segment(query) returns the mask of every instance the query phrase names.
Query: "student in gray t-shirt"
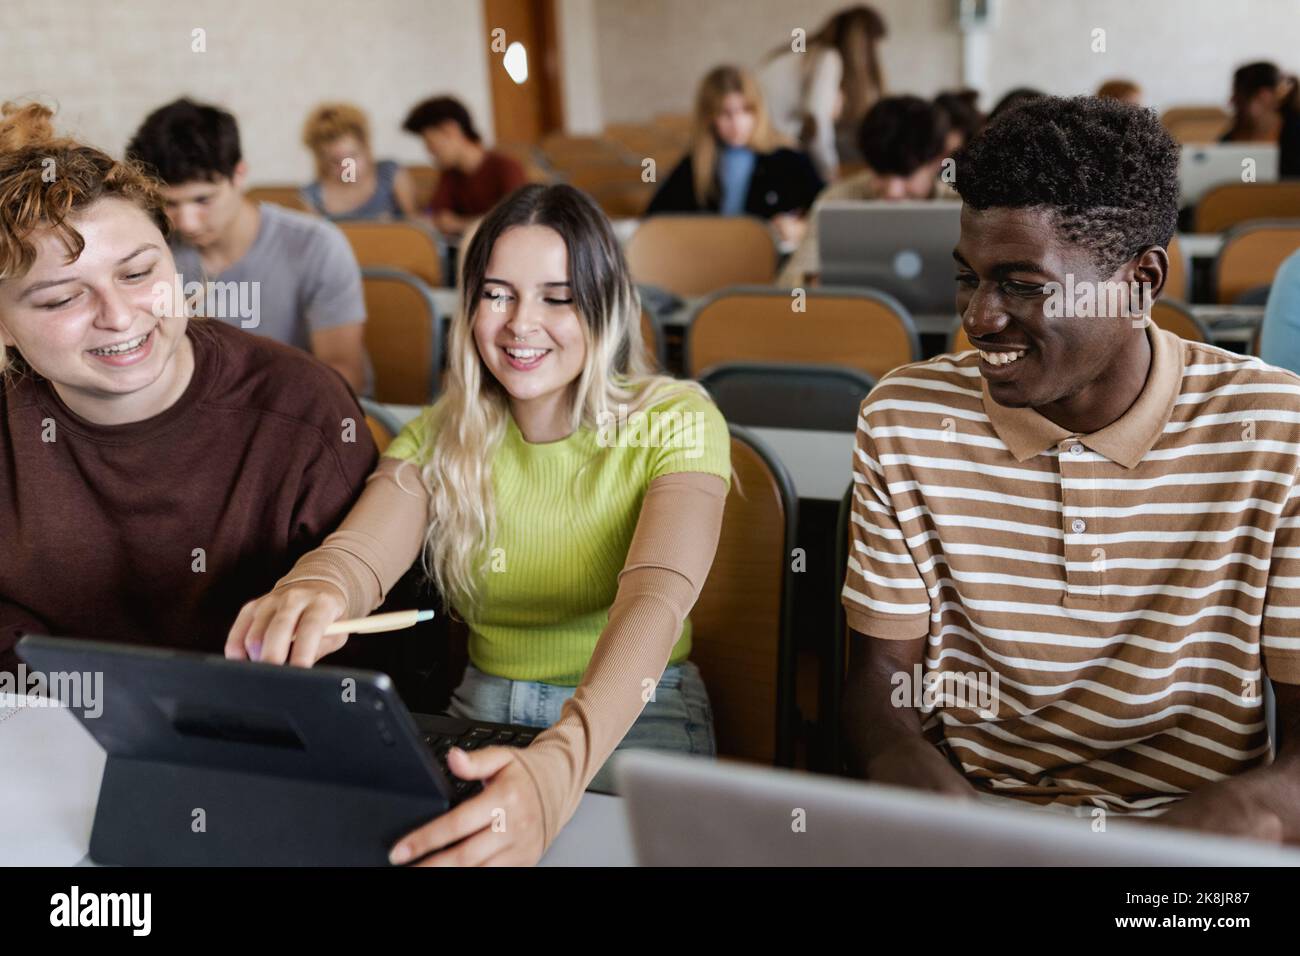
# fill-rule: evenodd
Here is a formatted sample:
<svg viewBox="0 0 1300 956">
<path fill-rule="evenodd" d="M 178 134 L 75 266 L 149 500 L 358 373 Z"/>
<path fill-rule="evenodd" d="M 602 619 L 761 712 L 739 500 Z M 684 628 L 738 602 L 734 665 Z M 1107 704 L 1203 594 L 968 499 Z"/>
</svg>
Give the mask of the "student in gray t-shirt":
<svg viewBox="0 0 1300 956">
<path fill-rule="evenodd" d="M 336 369 L 360 395 L 370 392 L 371 375 L 364 344 L 365 307 L 359 266 L 348 242 L 338 228 L 321 219 L 266 203 L 256 204 L 242 196 L 247 170 L 239 151 L 238 131 L 233 116 L 216 108 L 181 99 L 150 114 L 129 145 L 127 154 L 151 167 L 164 183 L 163 191 L 173 231 L 170 239 L 183 292 L 190 298 L 205 284 L 197 302 L 199 313 L 308 351 Z"/>
</svg>

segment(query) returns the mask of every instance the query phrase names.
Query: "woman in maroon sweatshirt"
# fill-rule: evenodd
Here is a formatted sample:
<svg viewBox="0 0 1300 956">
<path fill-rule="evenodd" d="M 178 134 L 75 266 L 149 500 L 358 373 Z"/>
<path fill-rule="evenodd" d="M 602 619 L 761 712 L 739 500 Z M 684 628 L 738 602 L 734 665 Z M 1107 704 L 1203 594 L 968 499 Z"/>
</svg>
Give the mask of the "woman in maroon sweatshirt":
<svg viewBox="0 0 1300 956">
<path fill-rule="evenodd" d="M 0 106 L 0 670 L 16 667 L 13 645 L 27 631 L 219 652 L 242 603 L 262 594 L 345 516 L 375 464 L 376 452 L 362 413 L 342 379 L 310 356 L 218 321 L 191 320 L 175 294 L 175 267 L 165 239 L 169 224 L 156 185 L 144 172 L 90 147 L 54 137 L 48 108 Z"/>
</svg>

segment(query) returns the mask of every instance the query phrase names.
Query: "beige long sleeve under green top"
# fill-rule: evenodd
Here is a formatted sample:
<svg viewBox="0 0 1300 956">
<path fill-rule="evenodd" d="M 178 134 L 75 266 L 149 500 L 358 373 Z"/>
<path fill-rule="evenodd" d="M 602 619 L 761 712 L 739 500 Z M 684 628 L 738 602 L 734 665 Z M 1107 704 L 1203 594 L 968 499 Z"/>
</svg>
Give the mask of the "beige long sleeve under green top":
<svg viewBox="0 0 1300 956">
<path fill-rule="evenodd" d="M 717 547 L 728 483 L 718 476 L 701 472 L 676 472 L 655 477 L 648 485 L 606 624 L 572 698 L 565 703 L 559 720 L 526 749 L 512 753 L 533 780 L 543 811 L 543 846 L 548 846 L 574 812 L 587 786 L 643 710 L 643 679 L 661 676 L 709 570 Z M 346 521 L 318 547 L 303 557 L 276 588 L 310 579 L 336 585 L 347 599 L 347 617 L 363 616 L 378 606 L 392 586 L 419 556 L 428 519 L 429 498 L 415 464 L 385 457 Z"/>
</svg>

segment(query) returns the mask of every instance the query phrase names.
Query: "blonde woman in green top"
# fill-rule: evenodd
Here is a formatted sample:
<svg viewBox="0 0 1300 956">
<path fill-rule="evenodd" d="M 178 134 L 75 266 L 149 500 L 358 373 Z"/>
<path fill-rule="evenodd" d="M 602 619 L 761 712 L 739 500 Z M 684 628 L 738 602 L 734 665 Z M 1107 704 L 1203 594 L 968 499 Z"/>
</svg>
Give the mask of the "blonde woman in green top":
<svg viewBox="0 0 1300 956">
<path fill-rule="evenodd" d="M 619 744 L 713 754 L 712 716 L 699 671 L 688 661 L 691 631 L 687 617 L 713 561 L 730 477 L 729 438 L 725 421 L 698 385 L 652 374 L 643 355 L 638 296 L 609 223 L 590 199 L 570 186 L 533 186 L 517 190 L 486 217 L 466 249 L 462 279 L 464 306 L 452 327 L 447 392 L 395 440 L 347 520 L 267 595 L 244 608 L 229 635 L 227 656 L 309 666 L 344 643 L 322 633 L 333 620 L 368 614 L 419 554 L 448 606 L 468 622 L 470 664 L 449 712 L 474 719 L 549 727 L 526 750 L 498 747 L 448 753 L 449 767 L 461 779 L 484 781 L 484 790 L 396 843 L 392 861 L 434 864 L 532 864 L 575 810 L 586 785 L 608 786 L 605 760 Z M 506 827 L 493 826 L 503 810 Z"/>
</svg>

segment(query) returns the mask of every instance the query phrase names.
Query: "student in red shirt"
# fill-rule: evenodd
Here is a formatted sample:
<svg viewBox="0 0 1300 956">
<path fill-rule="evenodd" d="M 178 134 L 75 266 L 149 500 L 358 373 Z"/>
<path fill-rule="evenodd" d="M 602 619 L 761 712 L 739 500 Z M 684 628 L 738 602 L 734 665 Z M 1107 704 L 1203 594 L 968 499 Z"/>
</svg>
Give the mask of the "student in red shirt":
<svg viewBox="0 0 1300 956">
<path fill-rule="evenodd" d="M 526 182 L 526 176 L 521 165 L 510 157 L 490 151 L 484 146 L 469 114 L 463 104 L 451 97 L 435 97 L 422 102 L 412 109 L 403 124 L 404 130 L 422 137 L 430 155 L 441 174 L 431 205 L 433 225 L 442 233 L 461 235 L 471 223 L 484 215 L 499 201 Z"/>
</svg>

